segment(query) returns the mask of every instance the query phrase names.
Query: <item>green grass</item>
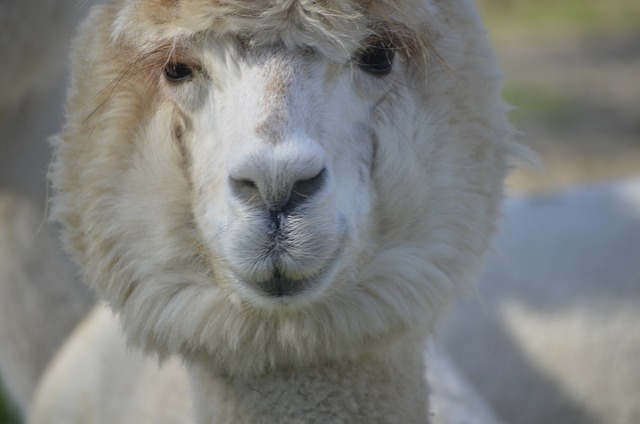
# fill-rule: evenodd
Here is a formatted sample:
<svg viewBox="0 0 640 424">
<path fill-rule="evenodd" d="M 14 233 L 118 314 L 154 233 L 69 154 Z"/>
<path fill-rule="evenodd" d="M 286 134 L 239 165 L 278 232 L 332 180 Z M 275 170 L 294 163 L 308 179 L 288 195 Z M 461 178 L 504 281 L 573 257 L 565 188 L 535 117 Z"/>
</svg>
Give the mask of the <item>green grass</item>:
<svg viewBox="0 0 640 424">
<path fill-rule="evenodd" d="M 513 33 L 522 33 L 544 37 L 571 34 L 583 35 L 592 33 L 618 31 L 640 31 L 640 1 L 636 0 L 479 0 L 479 6 L 490 28 L 497 36 Z"/>
<path fill-rule="evenodd" d="M 21 424 L 17 414 L 15 410 L 9 402 L 6 396 L 1 387 L 0 388 L 0 424 Z"/>
<path fill-rule="evenodd" d="M 512 105 L 516 108 L 509 114 L 511 119 L 518 128 L 525 128 L 531 124 L 542 124 L 547 127 L 558 128 L 557 129 L 570 127 L 578 117 L 574 99 L 564 93 L 552 90 L 548 88 L 536 86 L 529 86 L 521 84 L 511 84 L 506 87 L 503 95 L 508 104 Z"/>
<path fill-rule="evenodd" d="M 588 39 L 592 35 L 629 33 L 640 35 L 640 0 L 477 0 L 495 44 L 515 42 L 524 46 L 531 45 L 543 46 L 564 39 Z M 580 118 L 580 102 L 576 93 L 558 86 L 554 87 L 544 80 L 539 83 L 517 81 L 517 79 L 509 82 L 504 94 L 505 100 L 517 108 L 511 113 L 512 120 L 519 128 L 525 128 L 533 124 L 558 129 L 567 128 L 577 123 Z"/>
</svg>

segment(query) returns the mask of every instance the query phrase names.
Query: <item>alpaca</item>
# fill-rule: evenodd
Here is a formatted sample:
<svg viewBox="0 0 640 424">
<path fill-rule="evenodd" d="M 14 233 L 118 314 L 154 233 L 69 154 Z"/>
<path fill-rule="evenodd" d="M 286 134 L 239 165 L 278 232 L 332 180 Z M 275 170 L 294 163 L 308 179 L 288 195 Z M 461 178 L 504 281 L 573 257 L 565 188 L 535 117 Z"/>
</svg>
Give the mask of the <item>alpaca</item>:
<svg viewBox="0 0 640 424">
<path fill-rule="evenodd" d="M 586 423 L 631 424 L 640 422 L 640 368 L 640 341 L 638 300 L 640 296 L 640 177 L 631 180 L 570 189 L 553 195 L 515 198 L 506 203 L 506 218 L 495 244 L 501 256 L 490 258 L 478 289 L 485 302 L 484 306 L 460 304 L 442 332 L 442 339 L 453 360 L 506 422 L 515 424 L 554 423 L 573 424 Z"/>
<path fill-rule="evenodd" d="M 60 223 L 63 242 L 80 267 L 84 278 L 117 316 L 99 308 L 80 327 L 46 374 L 32 410 L 31 422 L 117 422 L 277 423 L 311 422 L 424 423 L 430 421 L 424 354 L 425 344 L 453 297 L 470 292 L 499 215 L 503 181 L 510 160 L 519 155 L 500 95 L 500 77 L 473 2 L 425 0 L 307 1 L 117 0 L 95 8 L 82 27 L 74 46 L 66 125 L 54 140 L 52 217 Z M 98 386 L 97 397 L 75 395 L 76 403 L 50 387 L 68 382 L 66 392 Z M 127 356 L 117 325 L 121 325 L 127 343 L 141 352 Z M 151 356 L 165 364 L 160 371 L 148 365 Z"/>
</svg>

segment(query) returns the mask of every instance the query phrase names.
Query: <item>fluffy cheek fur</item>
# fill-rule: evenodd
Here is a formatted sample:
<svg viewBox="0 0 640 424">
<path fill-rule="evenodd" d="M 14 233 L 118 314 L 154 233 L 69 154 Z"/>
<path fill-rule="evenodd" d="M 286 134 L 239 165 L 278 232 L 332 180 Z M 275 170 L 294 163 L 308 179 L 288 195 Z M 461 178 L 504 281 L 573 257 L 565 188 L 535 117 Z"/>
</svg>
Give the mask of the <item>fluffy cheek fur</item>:
<svg viewBox="0 0 640 424">
<path fill-rule="evenodd" d="M 350 267 L 344 268 L 322 298 L 302 309 L 290 310 L 257 309 L 248 305 L 232 286 L 214 279 L 199 234 L 194 225 L 190 183 L 180 167 L 180 153 L 172 142 L 161 137 L 170 121 L 170 111 L 159 114 L 138 139 L 136 151 L 120 178 L 110 178 L 115 184 L 108 194 L 87 193 L 95 203 L 85 219 L 101 222 L 100 229 L 90 229 L 86 270 L 94 283 L 122 317 L 125 329 L 134 343 L 162 354 L 205 355 L 232 372 L 251 372 L 289 364 L 303 364 L 322 359 L 354 357 L 379 343 L 386 343 L 411 328 L 426 332 L 425 323 L 434 324 L 442 306 L 466 284 L 488 239 L 489 231 L 477 233 L 478 221 L 489 222 L 493 206 L 469 186 L 481 176 L 471 168 L 441 168 L 440 161 L 470 163 L 472 159 L 462 146 L 455 149 L 438 147 L 436 143 L 425 142 L 427 157 L 415 157 L 416 147 L 390 131 L 383 120 L 375 131 L 379 150 L 373 176 L 378 204 L 371 209 L 375 239 L 386 243 L 371 243 L 369 233 L 355 243 L 370 243 L 366 249 L 354 249 Z M 389 116 L 401 124 L 407 118 Z M 88 217 L 94 211 L 99 211 L 99 216 Z"/>
</svg>

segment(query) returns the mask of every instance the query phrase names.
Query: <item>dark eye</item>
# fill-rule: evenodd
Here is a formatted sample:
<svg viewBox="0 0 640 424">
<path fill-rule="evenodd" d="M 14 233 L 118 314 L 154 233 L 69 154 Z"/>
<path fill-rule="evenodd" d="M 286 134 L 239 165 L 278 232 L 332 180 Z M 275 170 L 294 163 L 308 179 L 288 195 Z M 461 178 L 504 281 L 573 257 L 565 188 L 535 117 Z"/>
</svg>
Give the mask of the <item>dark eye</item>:
<svg viewBox="0 0 640 424">
<path fill-rule="evenodd" d="M 387 43 L 382 41 L 378 41 L 361 52 L 356 61 L 357 65 L 364 71 L 374 75 L 382 76 L 387 75 L 391 71 L 395 54 L 391 46 Z"/>
<path fill-rule="evenodd" d="M 164 74 L 166 78 L 169 82 L 181 82 L 187 80 L 191 78 L 193 74 L 193 69 L 189 66 L 183 63 L 170 62 L 165 66 L 164 70 Z"/>
</svg>

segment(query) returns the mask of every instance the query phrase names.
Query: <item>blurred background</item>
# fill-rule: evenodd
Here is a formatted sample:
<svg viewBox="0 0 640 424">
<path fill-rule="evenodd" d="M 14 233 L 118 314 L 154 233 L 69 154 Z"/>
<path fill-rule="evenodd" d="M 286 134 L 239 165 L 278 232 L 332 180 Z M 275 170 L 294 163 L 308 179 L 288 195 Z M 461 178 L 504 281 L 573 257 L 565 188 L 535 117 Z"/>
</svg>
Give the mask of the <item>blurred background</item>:
<svg viewBox="0 0 640 424">
<path fill-rule="evenodd" d="M 540 156 L 545 171 L 527 169 L 517 170 L 508 181 L 511 193 L 550 193 L 577 184 L 620 179 L 640 174 L 640 0 L 477 0 L 506 76 L 505 99 L 516 107 L 511 114 L 512 121 L 523 132 L 521 140 Z M 13 147 L 16 142 L 1 128 L 0 183 L 14 187 L 38 204 L 44 203 L 44 178 L 47 160 L 37 159 L 36 182 L 13 181 L 4 175 L 17 175 L 12 169 L 29 165 L 29 158 L 46 156 L 45 138 L 29 145 L 40 152 L 36 156 L 18 151 Z M 47 88 L 55 94 L 40 94 L 14 99 L 1 110 L 2 125 L 22 119 L 32 113 L 43 113 L 32 105 L 44 96 L 50 102 L 61 97 L 58 89 Z M 0 394 L 0 424 L 14 424 L 19 422 L 8 401 Z M 9 17 L 11 0 L 0 0 L 0 24 Z M 61 111 L 56 111 L 42 132 L 53 132 L 58 127 Z M 11 42 L 13 35 L 0 25 L 0 45 Z M 47 60 L 62 61 L 64 47 L 58 47 L 58 54 Z M 46 21 L 46 13 L 56 14 L 44 6 L 38 19 Z M 54 15 L 55 19 L 68 19 Z"/>
<path fill-rule="evenodd" d="M 534 191 L 557 190 L 567 185 L 623 178 L 640 172 L 640 0 L 478 0 L 479 5 L 507 79 L 505 98 L 518 108 L 511 113 L 512 120 L 523 133 L 522 140 L 541 156 L 546 175 L 526 170 L 516 171 L 510 180 L 510 186 L 516 191 Z"/>
</svg>

